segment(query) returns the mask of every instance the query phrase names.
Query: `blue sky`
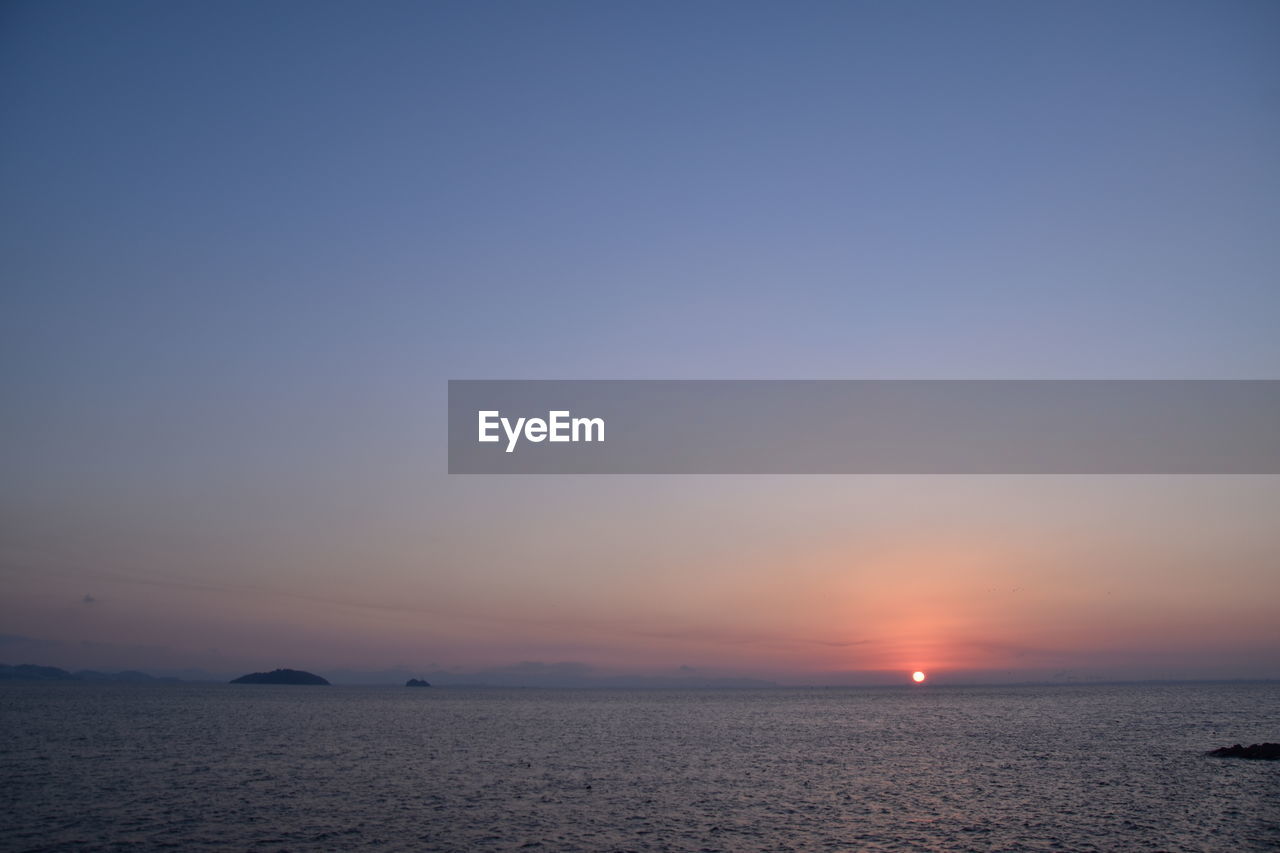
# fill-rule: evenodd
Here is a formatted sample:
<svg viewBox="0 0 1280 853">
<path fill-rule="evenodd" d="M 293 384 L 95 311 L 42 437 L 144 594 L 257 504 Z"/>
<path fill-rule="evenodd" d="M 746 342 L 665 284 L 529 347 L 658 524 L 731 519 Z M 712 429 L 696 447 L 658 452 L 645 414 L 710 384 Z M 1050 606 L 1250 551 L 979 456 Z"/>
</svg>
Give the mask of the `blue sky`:
<svg viewBox="0 0 1280 853">
<path fill-rule="evenodd" d="M 1280 8 L 1271 3 L 121 3 L 9 2 L 0 11 L 0 258 L 0 369 L 5 568 L 29 597 L 12 606 L 61 637 L 155 644 L 168 628 L 132 632 L 57 609 L 52 566 L 84 595 L 94 571 L 168 581 L 231 575 L 276 589 L 301 584 L 342 600 L 345 569 L 318 569 L 314 553 L 349 553 L 384 594 L 463 587 L 473 564 L 510 560 L 457 533 L 528 500 L 522 488 L 460 482 L 444 477 L 444 382 L 449 378 L 1275 378 L 1280 361 L 1280 157 Z M 741 500 L 741 488 L 706 482 L 633 486 L 541 484 L 540 494 L 570 515 L 608 500 Z M 542 553 L 547 584 L 573 599 L 584 587 L 552 570 L 566 549 Z M 624 533 L 654 510 L 632 508 L 613 523 Z M 1010 510 L 1008 495 L 983 500 L 992 519 Z M 497 566 L 488 585 L 509 584 L 517 570 Z M 213 619 L 206 645 L 232 630 Z M 1272 548 L 1259 515 L 1254 544 Z M 411 566 L 435 554 L 424 576 Z"/>
</svg>

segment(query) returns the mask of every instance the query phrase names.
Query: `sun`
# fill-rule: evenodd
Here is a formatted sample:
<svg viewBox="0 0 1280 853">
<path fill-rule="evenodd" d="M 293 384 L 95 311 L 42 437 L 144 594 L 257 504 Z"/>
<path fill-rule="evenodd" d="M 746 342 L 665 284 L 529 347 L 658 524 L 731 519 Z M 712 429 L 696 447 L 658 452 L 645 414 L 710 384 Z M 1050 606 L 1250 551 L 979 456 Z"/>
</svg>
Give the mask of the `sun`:
<svg viewBox="0 0 1280 853">
<path fill-rule="evenodd" d="M 926 674 L 922 671 L 914 671 L 911 677 L 914 682 L 918 684 L 923 683 L 926 679 Z"/>
</svg>

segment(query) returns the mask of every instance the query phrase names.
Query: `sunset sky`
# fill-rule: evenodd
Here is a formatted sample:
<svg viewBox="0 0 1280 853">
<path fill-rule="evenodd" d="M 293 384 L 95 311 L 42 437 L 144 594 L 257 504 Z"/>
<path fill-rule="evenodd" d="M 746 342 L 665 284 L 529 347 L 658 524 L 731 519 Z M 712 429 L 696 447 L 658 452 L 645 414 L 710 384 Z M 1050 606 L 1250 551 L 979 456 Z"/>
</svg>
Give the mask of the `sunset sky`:
<svg viewBox="0 0 1280 853">
<path fill-rule="evenodd" d="M 932 683 L 1127 678 L 1280 678 L 1280 477 L 464 477 L 445 474 L 445 381 L 490 378 L 1280 379 L 1280 6 L 1270 2 L 850 3 L 625 3 L 7 2 L 0 12 L 0 663 L 231 673 L 266 668 L 480 672 L 528 662 L 585 664 L 592 675 L 751 677 L 795 684 L 901 683 L 923 669 Z"/>
</svg>

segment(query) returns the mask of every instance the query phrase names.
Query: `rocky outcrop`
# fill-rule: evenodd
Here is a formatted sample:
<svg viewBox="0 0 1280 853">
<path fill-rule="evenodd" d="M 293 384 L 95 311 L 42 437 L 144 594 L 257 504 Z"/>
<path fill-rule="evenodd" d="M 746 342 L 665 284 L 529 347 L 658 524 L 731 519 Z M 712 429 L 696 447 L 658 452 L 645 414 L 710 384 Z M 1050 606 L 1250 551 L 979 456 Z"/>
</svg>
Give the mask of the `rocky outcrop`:
<svg viewBox="0 0 1280 853">
<path fill-rule="evenodd" d="M 1254 744 L 1247 747 L 1237 744 L 1212 750 L 1205 754 L 1216 757 L 1229 757 L 1259 760 L 1280 760 L 1280 743 L 1267 743 Z"/>
<path fill-rule="evenodd" d="M 410 678 L 405 685 L 407 687 L 431 687 L 430 683 L 424 680 Z"/>
</svg>

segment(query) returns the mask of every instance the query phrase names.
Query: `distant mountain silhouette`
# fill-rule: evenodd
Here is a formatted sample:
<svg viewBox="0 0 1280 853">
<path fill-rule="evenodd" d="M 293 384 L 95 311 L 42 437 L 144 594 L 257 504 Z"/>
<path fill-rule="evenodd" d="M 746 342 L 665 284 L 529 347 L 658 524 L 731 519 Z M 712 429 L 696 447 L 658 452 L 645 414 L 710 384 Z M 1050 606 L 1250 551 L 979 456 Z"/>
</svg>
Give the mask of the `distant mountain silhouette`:
<svg viewBox="0 0 1280 853">
<path fill-rule="evenodd" d="M 232 684 L 272 684 L 295 685 L 330 685 L 329 681 L 317 675 L 308 672 L 290 669 L 277 669 L 267 673 L 260 672 L 247 674 L 231 681 Z"/>
<path fill-rule="evenodd" d="M 92 682 L 131 683 L 179 683 L 181 679 L 170 677 L 156 677 L 140 671 L 130 670 L 113 673 L 106 673 L 89 670 L 81 670 L 74 673 L 72 677 L 78 680 Z"/>
<path fill-rule="evenodd" d="M 82 670 L 72 673 L 60 668 L 27 664 L 13 666 L 0 664 L 0 680 L 33 681 L 78 681 L 96 683 L 175 683 L 181 680 L 174 678 L 158 678 L 139 671 L 125 671 L 114 673 L 106 673 L 89 670 Z"/>
<path fill-rule="evenodd" d="M 13 666 L 0 664 L 0 680 L 45 681 L 58 681 L 79 680 L 74 676 L 65 670 L 55 667 L 24 664 Z"/>
<path fill-rule="evenodd" d="M 407 687 L 431 687 L 430 683 L 424 680 L 414 678 L 410 678 L 405 685 Z"/>
</svg>

